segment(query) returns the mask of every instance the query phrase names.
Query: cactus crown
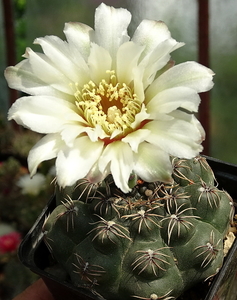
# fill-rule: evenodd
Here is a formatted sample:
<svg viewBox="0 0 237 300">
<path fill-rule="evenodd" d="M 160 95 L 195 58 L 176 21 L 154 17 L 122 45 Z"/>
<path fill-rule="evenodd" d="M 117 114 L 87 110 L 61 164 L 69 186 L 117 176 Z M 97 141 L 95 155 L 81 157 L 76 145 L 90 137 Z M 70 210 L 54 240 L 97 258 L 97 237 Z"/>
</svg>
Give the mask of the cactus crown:
<svg viewBox="0 0 237 300">
<path fill-rule="evenodd" d="M 114 183 L 112 176 L 108 176 L 101 184 L 91 184 L 85 179 L 79 181 L 75 186 L 57 192 L 57 199 L 58 205 L 46 221 L 43 228 L 45 242 L 53 256 L 76 286 L 90 291 L 93 299 L 124 299 L 165 300 L 177 298 L 182 292 L 198 282 L 215 275 L 221 267 L 223 260 L 223 243 L 233 212 L 232 199 L 226 192 L 217 188 L 214 175 L 205 158 L 199 157 L 189 160 L 172 157 L 174 183 L 170 184 L 159 182 L 147 183 L 134 176 L 130 179 L 135 183 L 130 193 L 125 194 L 118 189 Z"/>
</svg>

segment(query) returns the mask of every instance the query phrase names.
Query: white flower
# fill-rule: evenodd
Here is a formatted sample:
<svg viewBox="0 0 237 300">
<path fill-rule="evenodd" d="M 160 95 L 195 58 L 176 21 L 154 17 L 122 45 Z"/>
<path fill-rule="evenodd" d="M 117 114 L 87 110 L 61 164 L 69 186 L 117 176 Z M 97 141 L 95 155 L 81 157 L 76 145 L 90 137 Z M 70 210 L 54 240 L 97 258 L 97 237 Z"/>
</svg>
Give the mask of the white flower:
<svg viewBox="0 0 237 300">
<path fill-rule="evenodd" d="M 29 174 L 24 174 L 26 175 L 21 176 L 17 183 L 17 186 L 21 188 L 22 190 L 21 189 L 22 194 L 26 194 L 36 196 L 40 193 L 41 190 L 45 188 L 46 177 L 42 174 L 38 173 L 36 173 L 32 179 Z"/>
<path fill-rule="evenodd" d="M 78 179 L 86 177 L 92 182 L 98 182 L 111 172 L 117 186 L 125 192 L 129 191 L 128 182 L 130 174 L 134 172 L 144 180 L 151 181 L 161 180 L 167 182 L 171 180 L 172 167 L 168 155 L 190 158 L 196 156 L 202 149 L 201 143 L 204 138 L 204 130 L 193 113 L 197 112 L 200 99 L 198 93 L 209 90 L 213 85 L 212 81 L 213 71 L 195 62 L 187 62 L 174 66 L 170 59 L 170 53 L 183 45 L 172 38 L 166 25 L 162 22 L 147 20 L 142 21 L 131 39 L 126 32 L 131 19 L 130 13 L 124 9 L 117 9 L 101 4 L 97 9 L 95 15 L 95 30 L 81 23 L 67 23 L 64 30 L 66 42 L 55 36 L 48 36 L 36 39 L 35 43 L 41 46 L 44 53 L 37 53 L 28 48 L 24 56 L 26 59 L 15 66 L 7 68 L 5 75 L 10 87 L 32 95 L 18 99 L 9 110 L 9 120 L 14 119 L 17 123 L 37 132 L 46 134 L 33 148 L 29 153 L 28 162 L 31 175 L 35 174 L 38 166 L 42 161 L 56 158 L 56 171 L 58 184 L 63 187 L 73 185 Z"/>
</svg>

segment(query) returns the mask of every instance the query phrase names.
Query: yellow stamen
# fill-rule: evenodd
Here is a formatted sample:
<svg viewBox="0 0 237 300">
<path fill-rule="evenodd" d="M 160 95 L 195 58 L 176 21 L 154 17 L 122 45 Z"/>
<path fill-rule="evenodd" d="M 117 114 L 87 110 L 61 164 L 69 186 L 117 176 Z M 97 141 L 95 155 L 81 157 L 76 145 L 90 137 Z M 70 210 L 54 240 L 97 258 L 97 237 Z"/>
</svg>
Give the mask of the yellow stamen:
<svg viewBox="0 0 237 300">
<path fill-rule="evenodd" d="M 74 95 L 76 99 L 75 103 L 78 109 L 78 113 L 88 122 L 88 126 L 95 127 L 96 125 L 100 125 L 107 135 L 111 136 L 115 130 L 120 131 L 120 135 L 124 136 L 127 132 L 131 130 L 131 125 L 135 120 L 135 115 L 141 111 L 141 104 L 136 96 L 133 92 L 133 89 L 124 83 L 119 83 L 114 71 L 107 71 L 110 76 L 109 80 L 102 79 L 98 85 L 91 81 L 84 85 L 82 89 L 79 89 L 77 82 L 75 85 L 76 91 Z"/>
</svg>

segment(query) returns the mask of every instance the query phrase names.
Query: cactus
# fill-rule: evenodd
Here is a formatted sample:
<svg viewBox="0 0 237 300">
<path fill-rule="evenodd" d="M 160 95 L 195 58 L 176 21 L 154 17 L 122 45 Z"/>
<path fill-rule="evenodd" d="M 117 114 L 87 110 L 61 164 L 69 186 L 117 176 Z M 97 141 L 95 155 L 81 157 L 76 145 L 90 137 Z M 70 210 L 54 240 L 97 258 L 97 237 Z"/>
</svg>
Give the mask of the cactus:
<svg viewBox="0 0 237 300">
<path fill-rule="evenodd" d="M 91 184 L 85 179 L 79 181 L 76 185 L 57 192 L 57 206 L 45 222 L 43 228 L 45 242 L 54 258 L 66 272 L 75 286 L 90 291 L 92 298 L 114 300 L 145 299 L 143 300 L 175 299 L 193 285 L 215 275 L 223 264 L 223 242 L 233 215 L 233 202 L 230 196 L 223 190 L 219 190 L 213 173 L 205 158 L 200 156 L 189 160 L 172 157 L 174 183 L 170 184 L 159 182 L 148 183 L 141 180 L 134 175 L 131 176 L 132 191 L 126 195 L 116 188 L 111 175 L 99 184 Z"/>
</svg>

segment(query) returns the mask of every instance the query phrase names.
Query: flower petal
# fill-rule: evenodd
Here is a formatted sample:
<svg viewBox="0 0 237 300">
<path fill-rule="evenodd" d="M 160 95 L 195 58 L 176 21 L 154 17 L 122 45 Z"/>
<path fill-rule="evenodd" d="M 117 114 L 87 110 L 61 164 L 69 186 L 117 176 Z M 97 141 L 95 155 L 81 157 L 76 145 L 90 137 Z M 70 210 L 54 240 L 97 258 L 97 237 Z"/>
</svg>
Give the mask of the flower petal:
<svg viewBox="0 0 237 300">
<path fill-rule="evenodd" d="M 135 120 L 131 125 L 132 128 L 134 129 L 138 127 L 142 122 L 142 121 L 146 120 L 150 118 L 150 115 L 146 112 L 147 110 L 145 105 L 143 104 L 142 103 L 141 110 L 140 112 L 136 114 L 135 119 Z"/>
<path fill-rule="evenodd" d="M 143 66 L 145 71 L 143 76 L 143 80 L 144 86 L 145 88 L 152 83 L 158 72 L 168 64 L 170 60 L 170 53 L 183 45 L 182 43 L 179 43 L 175 40 L 170 38 L 162 42 L 150 53 L 141 61 L 140 66 Z"/>
<path fill-rule="evenodd" d="M 200 104 L 200 98 L 198 94 L 192 89 L 185 87 L 176 87 L 168 89 L 167 89 L 157 94 L 154 98 L 150 100 L 146 98 L 146 102 L 148 102 L 147 106 L 146 104 L 147 111 L 150 115 L 151 118 L 156 118 L 157 113 L 158 114 L 166 114 L 178 108 L 183 108 L 191 112 L 197 112 L 199 104 Z"/>
<path fill-rule="evenodd" d="M 175 50 L 184 45 L 178 42 L 172 38 L 167 26 L 161 21 L 143 20 L 137 28 L 132 39 L 136 44 L 144 46 L 144 50 L 141 55 L 139 65 L 140 69 L 143 73 L 143 77 L 142 80 L 144 85 L 144 89 L 153 81 L 155 76 L 157 72 L 167 64 L 170 59 L 170 53 Z"/>
<path fill-rule="evenodd" d="M 5 76 L 7 81 L 10 88 L 14 89 L 19 90 L 28 94 L 33 95 L 46 95 L 51 96 L 60 97 L 66 100 L 71 100 L 73 96 L 63 92 L 59 90 L 54 86 L 50 85 L 42 80 L 34 74 L 31 66 L 27 58 L 19 63 L 15 66 L 9 67 L 5 70 Z"/>
<path fill-rule="evenodd" d="M 158 45 L 166 40 L 170 39 L 175 42 L 172 44 L 173 51 L 183 45 L 183 43 L 179 43 L 175 41 L 175 40 L 171 38 L 171 35 L 169 30 L 165 23 L 161 21 L 147 20 L 143 20 L 137 28 L 134 33 L 132 40 L 136 43 L 141 45 L 145 45 L 145 48 L 142 54 L 142 58 L 143 58 L 155 50 Z"/>
<path fill-rule="evenodd" d="M 101 139 L 103 139 L 109 136 L 103 131 L 103 130 L 100 125 L 97 124 L 94 128 L 92 127 L 85 126 L 77 124 L 79 123 L 77 122 L 73 123 L 65 124 L 61 132 L 61 136 L 62 138 L 69 147 L 72 147 L 75 139 L 81 134 L 84 133 L 86 133 L 92 142 L 98 141 L 99 137 Z"/>
<path fill-rule="evenodd" d="M 64 33 L 66 37 L 69 44 L 70 49 L 74 51 L 79 53 L 83 57 L 86 62 L 90 53 L 91 42 L 95 41 L 94 40 L 94 30 L 90 27 L 85 24 L 80 23 L 76 22 L 70 22 L 65 24 Z"/>
<path fill-rule="evenodd" d="M 121 140 L 125 143 L 128 143 L 130 146 L 133 152 L 137 152 L 140 144 L 141 143 L 145 140 L 148 135 L 149 135 L 150 131 L 146 129 L 139 129 L 129 134 L 124 138 Z"/>
<path fill-rule="evenodd" d="M 95 42 L 102 47 L 108 50 L 112 58 L 115 59 L 116 54 L 118 49 L 120 45 L 129 40 L 129 36 L 127 34 L 127 28 L 131 20 L 131 16 L 130 12 L 122 8 L 116 9 L 113 7 L 107 6 L 103 3 L 97 7 L 95 14 Z"/>
<path fill-rule="evenodd" d="M 214 74 L 212 70 L 195 62 L 186 62 L 175 66 L 169 69 L 162 74 L 155 80 L 153 82 L 149 87 L 146 92 L 146 96 L 151 99 L 158 93 L 164 90 L 169 88 L 181 86 L 186 87 L 193 89 L 197 92 L 203 92 L 207 91 L 212 88 L 213 84 L 212 79 Z"/>
<path fill-rule="evenodd" d="M 92 44 L 91 47 L 91 51 L 90 55 L 88 59 L 88 64 L 90 69 L 90 73 L 91 79 L 94 83 L 98 84 L 100 83 L 102 79 L 109 81 L 110 76 L 109 72 L 112 68 L 112 59 L 108 51 L 105 49 L 101 47 L 96 44 Z"/>
<path fill-rule="evenodd" d="M 8 117 L 9 121 L 13 119 L 19 124 L 34 131 L 41 133 L 54 133 L 60 131 L 62 128 L 63 124 L 69 121 L 72 122 L 78 122 L 85 123 L 84 119 L 79 116 L 74 110 L 75 106 L 69 102 L 62 99 L 49 96 L 29 96 L 20 98 L 15 102 L 9 110 Z"/>
<path fill-rule="evenodd" d="M 62 140 L 65 142 L 68 147 L 73 147 L 74 142 L 77 137 L 81 134 L 85 132 L 87 127 L 83 126 L 79 126 L 78 123 L 68 123 L 70 124 L 65 124 L 62 129 L 60 133 L 61 135 Z"/>
<path fill-rule="evenodd" d="M 145 70 L 145 68 L 143 66 L 139 65 L 138 67 L 134 69 L 133 76 L 134 94 L 136 95 L 140 102 L 143 102 L 145 96 L 144 95 L 145 87 L 143 81 Z"/>
<path fill-rule="evenodd" d="M 29 62 L 31 66 L 32 72 L 36 77 L 60 91 L 68 94 L 72 94 L 72 91 L 70 85 L 69 86 L 70 81 L 63 73 L 58 70 L 56 66 L 54 66 L 47 56 L 45 54 L 39 53 L 34 52 L 31 48 L 27 48 L 24 56 L 29 59 Z"/>
<path fill-rule="evenodd" d="M 39 140 L 39 142 L 35 144 L 35 145 L 30 151 L 28 157 L 28 164 L 29 170 L 32 176 L 36 173 L 38 166 L 42 161 L 49 160 L 56 157 L 59 151 L 62 147 L 64 145 L 59 134 L 49 134 Z"/>
<path fill-rule="evenodd" d="M 128 184 L 129 178 L 132 172 L 133 168 L 133 154 L 131 149 L 129 145 L 120 141 L 116 141 L 106 146 L 99 160 L 99 169 L 102 173 L 105 171 L 107 172 L 109 166 L 112 175 L 114 179 L 116 186 L 126 193 L 130 191 Z"/>
<path fill-rule="evenodd" d="M 126 42 L 119 47 L 117 54 L 117 66 L 116 68 L 118 81 L 121 82 L 125 82 L 126 84 L 130 84 L 134 79 L 134 72 L 137 67 L 140 56 L 144 48 L 143 46 L 140 46 L 132 42 Z"/>
<path fill-rule="evenodd" d="M 172 176 L 171 178 L 172 170 L 172 166 L 170 161 L 169 156 L 166 151 L 161 150 L 160 148 L 154 145 L 144 142 L 139 145 L 138 153 L 134 154 L 134 158 L 135 162 L 134 169 L 135 173 L 145 181 L 150 182 L 158 181 L 167 182 L 172 182 Z"/>
<path fill-rule="evenodd" d="M 103 142 L 99 141 L 95 142 L 91 142 L 87 136 L 83 136 L 77 138 L 74 143 L 73 147 L 69 148 L 70 147 L 64 147 L 58 154 L 56 161 L 56 171 L 57 175 L 58 183 L 61 187 L 70 186 L 74 184 L 77 180 L 83 178 L 87 175 L 94 164 L 99 158 L 101 154 L 103 147 Z"/>
<path fill-rule="evenodd" d="M 109 165 L 102 173 L 99 169 L 99 166 L 97 162 L 96 162 L 92 168 L 90 170 L 86 177 L 88 180 L 90 182 L 95 184 L 100 182 L 104 180 L 110 173 L 110 170 Z"/>
<path fill-rule="evenodd" d="M 151 133 L 146 140 L 150 143 L 159 147 L 164 151 L 172 155 L 177 156 L 183 158 L 192 158 L 199 154 L 198 153 L 202 151 L 202 147 L 200 144 L 204 138 L 204 133 L 200 124 L 197 120 L 194 115 L 185 113 L 180 111 L 176 111 L 172 113 L 173 119 L 165 121 L 166 120 L 160 120 L 152 121 L 147 124 L 142 128 L 149 129 Z"/>
<path fill-rule="evenodd" d="M 59 70 L 68 78 L 73 82 L 77 82 L 79 86 L 82 86 L 89 81 L 89 70 L 87 65 L 85 61 L 79 54 L 71 50 L 75 49 L 70 49 L 68 43 L 55 36 L 47 36 L 43 38 L 37 38 L 34 42 L 35 44 L 39 44 L 42 48 L 45 54 L 50 60 L 58 70 Z"/>
</svg>

